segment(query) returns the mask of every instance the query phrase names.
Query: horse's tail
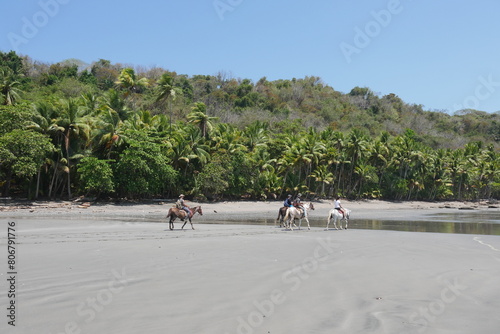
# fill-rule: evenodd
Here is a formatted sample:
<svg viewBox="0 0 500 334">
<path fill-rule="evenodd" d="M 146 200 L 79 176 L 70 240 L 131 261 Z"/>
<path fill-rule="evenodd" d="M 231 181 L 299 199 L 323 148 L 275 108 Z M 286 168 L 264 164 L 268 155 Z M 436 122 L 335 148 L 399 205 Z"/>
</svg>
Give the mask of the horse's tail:
<svg viewBox="0 0 500 334">
<path fill-rule="evenodd" d="M 283 218 L 285 222 L 286 221 L 289 219 L 290 213 L 289 215 L 290 209 L 289 207 L 286 211 L 286 212 Z"/>
<path fill-rule="evenodd" d="M 283 219 L 285 215 L 283 212 L 283 207 L 281 207 L 278 212 L 278 216 L 276 220 L 277 221 L 281 220 L 279 219 L 281 218 Z"/>
<path fill-rule="evenodd" d="M 172 210 L 173 212 L 172 208 L 170 208 L 167 214 L 166 218 L 170 218 L 172 215 Z"/>
</svg>

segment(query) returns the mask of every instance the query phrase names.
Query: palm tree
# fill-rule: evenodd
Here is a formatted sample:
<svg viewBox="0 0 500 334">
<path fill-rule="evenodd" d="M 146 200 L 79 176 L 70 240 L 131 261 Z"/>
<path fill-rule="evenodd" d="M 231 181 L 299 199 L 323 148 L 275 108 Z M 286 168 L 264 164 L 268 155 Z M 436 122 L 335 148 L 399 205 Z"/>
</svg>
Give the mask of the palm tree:
<svg viewBox="0 0 500 334">
<path fill-rule="evenodd" d="M 494 149 L 492 145 L 482 150 L 475 158 L 476 160 L 475 166 L 472 170 L 474 174 L 474 178 L 473 182 L 476 187 L 477 195 L 480 198 L 489 198 L 491 194 L 491 187 L 496 179 L 500 173 L 498 169 L 498 159 L 496 159 L 496 155 Z"/>
<path fill-rule="evenodd" d="M 56 112 L 51 104 L 46 102 L 40 102 L 33 105 L 33 108 L 35 112 L 32 120 L 28 123 L 27 127 L 32 130 L 45 134 L 50 134 L 51 127 L 53 118 L 56 117 Z"/>
<path fill-rule="evenodd" d="M 72 148 L 72 138 L 79 140 L 83 139 L 85 143 L 89 142 L 91 137 L 90 132 L 89 118 L 82 112 L 77 99 L 60 99 L 58 107 L 59 117 L 55 119 L 51 127 L 51 131 L 57 132 L 63 137 L 64 145 L 64 150 L 66 154 L 67 174 L 67 179 L 68 197 L 71 198 L 71 186 L 70 169 L 71 169 L 70 160 L 79 157 L 79 146 Z"/>
<path fill-rule="evenodd" d="M 94 94 L 89 92 L 90 93 L 83 93 L 81 97 L 83 108 L 87 109 L 86 113 L 90 115 L 94 115 L 98 113 L 99 111 L 99 98 L 95 95 Z"/>
<path fill-rule="evenodd" d="M 172 97 L 172 100 L 175 100 L 176 95 L 179 91 L 178 87 L 174 87 L 174 80 L 168 73 L 164 73 L 157 82 L 156 93 L 157 95 L 156 102 L 159 102 L 163 100 L 167 100 Z"/>
<path fill-rule="evenodd" d="M 250 151 L 254 151 L 257 147 L 265 147 L 269 139 L 268 132 L 268 123 L 257 121 L 252 124 L 246 127 L 244 131 L 244 134 L 247 139 L 247 144 Z"/>
<path fill-rule="evenodd" d="M 16 79 L 14 73 L 10 70 L 4 70 L 6 69 L 0 71 L 0 93 L 3 97 L 3 105 L 13 105 L 20 99 L 20 95 L 22 90 L 18 88 L 21 83 Z"/>
<path fill-rule="evenodd" d="M 375 173 L 372 172 L 376 169 L 372 166 L 367 164 L 358 164 L 355 168 L 355 169 L 354 173 L 358 175 L 358 177 L 357 184 L 353 186 L 353 191 L 355 190 L 356 186 L 358 187 L 358 191 L 357 195 L 358 199 L 361 195 L 362 190 L 364 189 L 364 185 L 365 181 L 371 181 Z"/>
<path fill-rule="evenodd" d="M 318 183 L 321 188 L 320 195 L 322 196 L 326 195 L 325 188 L 326 185 L 330 185 L 334 180 L 334 176 L 332 172 L 328 170 L 328 166 L 325 164 L 316 166 L 316 169 L 312 172 L 310 176 Z"/>
<path fill-rule="evenodd" d="M 389 156 L 389 148 L 388 143 L 389 137 L 389 133 L 384 131 L 376 141 L 370 147 L 368 160 L 372 166 L 376 167 L 376 173 L 378 177 L 379 181 L 379 189 L 383 179 L 383 175 L 386 170 L 388 164 Z"/>
<path fill-rule="evenodd" d="M 187 168 L 186 166 L 190 161 L 191 159 L 195 158 L 190 147 L 188 142 L 184 139 L 184 135 L 181 133 L 175 133 L 172 137 L 172 145 L 170 154 L 168 155 L 172 162 L 173 167 L 177 170 L 180 170 L 183 165 Z"/>
<path fill-rule="evenodd" d="M 463 196 L 464 184 L 467 178 L 468 172 L 467 174 L 466 158 L 464 155 L 464 149 L 457 149 L 457 150 L 450 152 L 448 158 L 448 167 L 453 188 L 453 192 L 454 198 L 461 200 Z"/>
<path fill-rule="evenodd" d="M 349 181 L 351 186 L 350 191 L 353 191 L 353 176 L 355 168 L 358 166 L 359 160 L 363 159 L 368 152 L 368 143 L 365 139 L 365 137 L 361 130 L 354 128 L 350 133 L 348 138 L 347 147 L 347 153 L 349 158 L 351 162 L 351 167 L 349 175 Z"/>
<path fill-rule="evenodd" d="M 212 152 L 219 152 L 224 151 L 228 153 L 234 153 L 238 151 L 245 151 L 248 149 L 243 144 L 243 135 L 241 131 L 235 127 L 229 124 L 225 123 L 219 123 L 215 128 L 211 137 L 210 143 Z"/>
<path fill-rule="evenodd" d="M 280 160 L 280 164 L 286 173 L 285 176 L 285 181 L 290 172 L 297 177 L 296 183 L 297 184 L 293 185 L 294 190 L 298 190 L 301 191 L 304 185 L 302 182 L 302 175 L 305 174 L 304 180 L 307 178 L 308 174 L 307 175 L 308 168 L 311 164 L 313 160 L 314 156 L 303 146 L 301 142 L 295 142 L 286 150 L 283 156 Z M 301 172 L 304 170 L 304 173 Z"/>
<path fill-rule="evenodd" d="M 156 102 L 169 101 L 170 107 L 170 129 L 171 131 L 172 119 L 172 101 L 174 101 L 177 95 L 182 92 L 180 88 L 174 86 L 174 80 L 168 73 L 164 73 L 157 82 L 156 93 Z"/>
<path fill-rule="evenodd" d="M 52 105 L 48 103 L 44 102 L 40 102 L 32 106 L 35 112 L 32 120 L 28 123 L 27 128 L 43 134 L 50 135 L 51 131 L 52 120 L 55 115 L 55 111 Z M 35 195 L 35 199 L 38 199 L 40 185 L 41 173 L 44 167 L 48 173 L 49 166 L 54 164 L 53 160 L 49 158 L 46 158 L 45 162 L 39 169 L 37 176 L 36 190 Z"/>
<path fill-rule="evenodd" d="M 186 140 L 191 148 L 192 152 L 193 160 L 195 159 L 199 162 L 201 166 L 205 165 L 208 161 L 210 157 L 209 151 L 209 147 L 204 144 L 204 139 L 201 135 L 200 129 L 193 127 L 186 127 L 184 131 L 185 132 L 184 136 L 184 140 Z"/>
<path fill-rule="evenodd" d="M 157 114 L 151 117 L 151 125 L 155 130 L 157 132 L 162 133 L 166 133 L 166 132 L 171 130 L 169 121 L 165 115 L 163 114 Z"/>
<path fill-rule="evenodd" d="M 144 77 L 139 79 L 136 75 L 134 70 L 131 68 L 126 68 L 121 71 L 116 84 L 120 87 L 126 91 L 124 96 L 127 97 L 131 94 L 135 93 L 139 93 L 145 88 L 150 85 L 148 79 Z"/>
<path fill-rule="evenodd" d="M 316 132 L 316 131 L 312 126 L 306 135 L 301 139 L 301 144 L 309 155 L 311 159 L 307 164 L 305 169 L 306 177 L 309 177 L 311 173 L 315 168 L 315 166 L 319 165 L 321 161 L 327 150 L 325 145 L 321 138 L 320 134 Z"/>
<path fill-rule="evenodd" d="M 217 117 L 211 117 L 206 114 L 206 105 L 201 102 L 197 102 L 193 108 L 191 113 L 187 115 L 189 122 L 193 124 L 198 125 L 201 131 L 203 137 L 208 139 L 208 133 L 212 130 L 213 126 L 212 121 L 217 119 Z"/>
<path fill-rule="evenodd" d="M 147 131 L 151 129 L 155 129 L 155 124 L 154 124 L 156 116 L 152 116 L 151 112 L 147 110 L 141 110 L 131 114 L 124 123 L 125 127 L 128 129 L 139 130 L 143 130 Z"/>
<path fill-rule="evenodd" d="M 122 121 L 125 121 L 131 115 L 131 110 L 127 106 L 124 99 L 122 97 L 120 93 L 113 89 L 109 89 L 103 97 L 99 99 L 101 104 L 98 110 L 101 112 L 107 109 L 111 109 L 115 111 L 119 116 Z"/>
<path fill-rule="evenodd" d="M 94 137 L 98 145 L 98 146 L 102 147 L 108 159 L 110 158 L 113 150 L 116 146 L 118 146 L 124 142 L 124 139 L 122 134 L 123 126 L 124 122 L 120 118 L 117 112 L 109 108 L 101 112 L 99 119 L 98 119 Z"/>
</svg>

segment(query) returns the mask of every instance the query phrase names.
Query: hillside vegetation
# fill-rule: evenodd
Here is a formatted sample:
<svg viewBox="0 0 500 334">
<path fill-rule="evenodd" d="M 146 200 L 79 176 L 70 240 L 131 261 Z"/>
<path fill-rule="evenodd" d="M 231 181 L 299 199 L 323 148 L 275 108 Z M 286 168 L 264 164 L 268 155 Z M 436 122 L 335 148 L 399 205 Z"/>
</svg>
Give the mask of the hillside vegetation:
<svg viewBox="0 0 500 334">
<path fill-rule="evenodd" d="M 12 52 L 0 53 L 0 180 L 3 196 L 19 196 L 33 198 L 71 198 L 82 195 L 134 199 L 177 196 L 180 192 L 197 199 L 279 198 L 301 192 L 310 198 L 340 196 L 351 198 L 377 198 L 401 200 L 457 200 L 500 197 L 500 114 L 465 109 L 452 115 L 443 112 L 425 111 L 421 105 L 407 104 L 394 94 L 379 96 L 366 87 L 355 87 L 347 94 L 336 91 L 317 77 L 268 81 L 265 77 L 257 81 L 233 78 L 226 74 L 188 76 L 158 68 L 145 68 L 114 64 L 102 59 L 88 66 L 75 59 L 53 64 L 40 63 Z"/>
</svg>

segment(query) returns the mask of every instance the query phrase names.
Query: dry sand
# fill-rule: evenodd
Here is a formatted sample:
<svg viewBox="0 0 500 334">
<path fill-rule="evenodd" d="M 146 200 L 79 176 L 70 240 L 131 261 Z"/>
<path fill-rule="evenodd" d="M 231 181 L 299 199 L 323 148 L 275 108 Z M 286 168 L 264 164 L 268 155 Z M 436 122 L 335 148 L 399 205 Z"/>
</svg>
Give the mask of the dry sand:
<svg viewBox="0 0 500 334">
<path fill-rule="evenodd" d="M 3 311 L 0 333 L 46 334 L 73 333 L 154 333 L 215 333 L 498 333 L 500 328 L 500 237 L 496 236 L 398 232 L 365 230 L 329 231 L 319 228 L 290 232 L 272 226 L 222 225 L 205 223 L 267 217 L 275 219 L 280 202 L 229 202 L 203 205 L 204 216 L 194 218 L 196 230 L 180 230 L 180 224 L 171 232 L 163 218 L 170 204 L 112 205 L 83 205 L 79 203 L 36 203 L 1 207 L 0 218 L 4 232 L 0 235 L 3 263 L 0 274 L 0 299 Z M 474 206 L 478 209 L 500 212 L 498 208 L 486 209 L 488 203 L 428 203 L 352 202 L 344 201 L 356 217 L 380 218 L 409 217 L 424 219 L 427 214 L 445 210 L 456 211 Z M 10 286 L 7 264 L 7 222 L 16 222 L 16 298 L 7 297 Z M 15 327 L 8 325 L 8 302 L 16 300 Z M 315 203 L 314 215 L 326 216 L 331 203 Z"/>
</svg>

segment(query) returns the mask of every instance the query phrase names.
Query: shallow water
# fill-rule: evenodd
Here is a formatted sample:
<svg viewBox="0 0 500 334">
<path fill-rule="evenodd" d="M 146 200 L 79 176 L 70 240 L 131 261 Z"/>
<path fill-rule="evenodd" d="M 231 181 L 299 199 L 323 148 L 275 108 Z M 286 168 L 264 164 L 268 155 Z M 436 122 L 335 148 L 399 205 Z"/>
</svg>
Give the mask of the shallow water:
<svg viewBox="0 0 500 334">
<path fill-rule="evenodd" d="M 449 233 L 466 234 L 500 235 L 500 214 L 498 212 L 484 212 L 470 211 L 472 212 L 448 213 L 442 213 L 425 216 L 425 219 L 417 220 L 389 220 L 358 219 L 352 218 L 349 222 L 348 229 L 354 229 L 388 230 L 397 231 L 420 232 Z M 254 220 L 242 220 L 240 221 L 232 220 L 212 222 L 203 222 L 206 223 L 241 224 L 275 226 L 275 219 L 256 219 Z M 319 219 L 315 217 L 310 217 L 310 223 L 311 227 L 321 227 L 326 228 L 326 223 L 325 219 Z M 307 223 L 304 219 L 300 228 L 307 228 Z M 334 225 L 330 224 L 329 228 L 332 229 Z"/>
<path fill-rule="evenodd" d="M 351 217 L 348 227 L 352 229 L 386 230 L 397 231 L 466 234 L 500 235 L 500 215 L 499 211 L 460 210 L 459 212 L 442 212 L 420 216 L 414 219 L 389 218 L 385 219 L 357 219 L 355 215 Z M 69 223 L 82 221 L 82 219 L 94 221 L 108 221 L 124 223 L 158 223 L 167 224 L 166 218 L 145 214 L 141 217 L 134 216 L 112 215 L 100 214 L 98 215 L 74 216 L 58 215 L 56 219 Z M 279 228 L 275 223 L 275 218 L 248 218 L 242 219 L 221 216 L 215 217 L 207 216 L 193 218 L 193 224 L 223 224 L 246 225 L 259 225 Z M 326 217 L 310 216 L 309 220 L 311 227 L 320 228 L 326 228 Z M 33 219 L 41 221 L 54 219 L 51 215 L 37 217 L 20 215 L 16 218 Z M 307 222 L 303 219 L 301 229 L 307 229 Z M 181 222 L 177 220 L 176 227 L 182 226 Z M 329 229 L 333 231 L 333 224 L 330 224 Z M 189 228 L 189 223 L 185 226 Z"/>
</svg>

